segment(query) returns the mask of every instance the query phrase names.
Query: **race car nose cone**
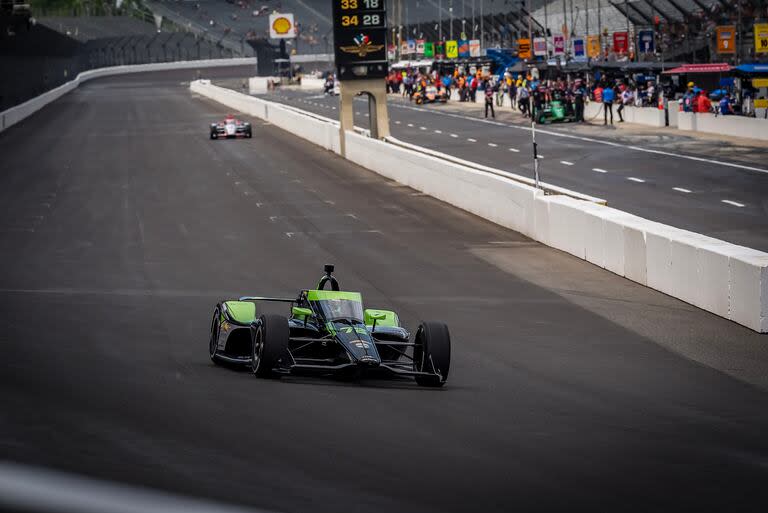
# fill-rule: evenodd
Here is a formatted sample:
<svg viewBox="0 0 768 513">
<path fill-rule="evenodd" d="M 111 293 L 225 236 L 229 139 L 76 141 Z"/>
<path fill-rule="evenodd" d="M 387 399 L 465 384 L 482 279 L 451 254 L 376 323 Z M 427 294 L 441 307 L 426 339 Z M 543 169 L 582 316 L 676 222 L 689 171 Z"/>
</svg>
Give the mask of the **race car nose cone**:
<svg viewBox="0 0 768 513">
<path fill-rule="evenodd" d="M 375 367 L 379 366 L 380 362 L 379 360 L 372 356 L 366 356 L 368 355 L 360 357 L 358 361 L 358 365 L 366 367 Z"/>
</svg>

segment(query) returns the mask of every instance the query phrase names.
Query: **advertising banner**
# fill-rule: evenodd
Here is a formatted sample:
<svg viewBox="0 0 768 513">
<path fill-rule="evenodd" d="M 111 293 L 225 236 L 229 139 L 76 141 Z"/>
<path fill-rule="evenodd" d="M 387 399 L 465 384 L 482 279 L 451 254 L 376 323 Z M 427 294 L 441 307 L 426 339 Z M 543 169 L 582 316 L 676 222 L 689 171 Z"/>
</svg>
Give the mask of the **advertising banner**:
<svg viewBox="0 0 768 513">
<path fill-rule="evenodd" d="M 468 40 L 458 40 L 458 54 L 460 58 L 470 58 L 470 48 Z"/>
<path fill-rule="evenodd" d="M 458 50 L 458 42 L 455 40 L 450 40 L 445 43 L 446 58 L 458 58 L 459 55 Z"/>
<path fill-rule="evenodd" d="M 655 52 L 655 36 L 653 30 L 640 30 L 638 33 L 638 48 L 640 53 L 646 53 L 646 54 Z"/>
<path fill-rule="evenodd" d="M 553 55 L 557 56 L 565 54 L 565 37 L 562 35 L 553 35 Z"/>
<path fill-rule="evenodd" d="M 419 55 L 424 55 L 425 49 L 425 42 L 427 42 L 423 39 L 417 39 L 416 42 L 416 53 Z"/>
<path fill-rule="evenodd" d="M 396 45 L 390 44 L 387 49 L 387 55 L 389 60 L 395 60 L 397 55 L 397 49 Z"/>
<path fill-rule="evenodd" d="M 423 53 L 424 57 L 429 58 L 433 58 L 435 55 L 435 47 L 434 43 L 430 42 L 425 42 L 424 45 L 424 49 Z"/>
<path fill-rule="evenodd" d="M 441 41 L 440 41 L 435 44 L 435 57 L 438 59 L 442 59 L 446 57 L 445 46 L 445 42 Z"/>
<path fill-rule="evenodd" d="M 736 34 L 736 26 L 718 26 L 716 29 L 717 52 L 721 54 L 734 54 L 736 50 L 735 38 Z"/>
<path fill-rule="evenodd" d="M 600 57 L 601 52 L 600 43 L 600 35 L 587 35 L 587 53 L 588 57 L 593 58 Z"/>
<path fill-rule="evenodd" d="M 408 39 L 406 42 L 407 46 L 407 53 L 410 54 L 415 54 L 416 52 L 416 40 L 412 39 Z"/>
<path fill-rule="evenodd" d="M 270 38 L 275 39 L 289 39 L 296 38 L 296 32 L 294 22 L 294 15 L 289 13 L 274 13 L 269 15 Z"/>
<path fill-rule="evenodd" d="M 533 39 L 533 52 L 535 56 L 547 56 L 547 47 L 546 38 L 542 37 L 537 37 Z"/>
<path fill-rule="evenodd" d="M 481 55 L 481 44 L 480 40 L 470 40 L 469 42 L 469 46 L 470 56 L 473 57 L 480 57 Z"/>
<path fill-rule="evenodd" d="M 628 52 L 628 32 L 615 32 L 613 35 L 613 49 L 615 53 L 623 54 Z"/>
<path fill-rule="evenodd" d="M 581 37 L 576 37 L 572 39 L 574 59 L 579 60 L 586 60 L 587 56 L 586 55 L 586 50 L 585 39 Z"/>
<path fill-rule="evenodd" d="M 530 39 L 518 39 L 518 57 L 522 59 L 530 59 L 532 56 L 531 42 Z"/>
<path fill-rule="evenodd" d="M 768 53 L 768 23 L 756 23 L 754 26 L 755 52 L 758 53 Z"/>
<path fill-rule="evenodd" d="M 402 47 L 400 49 L 401 57 L 408 54 L 409 53 L 408 46 L 408 42 L 406 41 L 402 41 L 400 46 Z"/>
</svg>

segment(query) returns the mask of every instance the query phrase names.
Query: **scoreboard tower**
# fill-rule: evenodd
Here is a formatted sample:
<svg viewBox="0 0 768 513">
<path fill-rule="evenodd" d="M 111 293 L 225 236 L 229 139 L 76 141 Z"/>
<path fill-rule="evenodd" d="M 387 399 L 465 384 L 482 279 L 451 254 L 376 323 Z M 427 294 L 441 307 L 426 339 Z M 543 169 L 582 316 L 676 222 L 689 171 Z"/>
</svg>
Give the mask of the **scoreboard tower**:
<svg viewBox="0 0 768 513">
<path fill-rule="evenodd" d="M 340 110 L 341 150 L 345 154 L 345 130 L 354 130 L 354 97 L 364 95 L 368 97 L 371 132 L 371 137 L 383 139 L 389 135 L 389 126 L 386 99 L 386 85 L 384 80 L 388 73 L 387 50 L 387 21 L 386 0 L 333 0 L 334 49 L 337 77 L 341 85 Z"/>
</svg>

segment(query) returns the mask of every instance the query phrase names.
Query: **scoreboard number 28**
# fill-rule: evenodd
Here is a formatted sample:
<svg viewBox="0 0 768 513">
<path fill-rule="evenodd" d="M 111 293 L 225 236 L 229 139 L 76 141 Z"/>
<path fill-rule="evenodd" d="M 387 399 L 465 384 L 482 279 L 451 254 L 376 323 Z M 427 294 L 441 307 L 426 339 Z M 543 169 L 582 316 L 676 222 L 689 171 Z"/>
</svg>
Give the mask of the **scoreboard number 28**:
<svg viewBox="0 0 768 513">
<path fill-rule="evenodd" d="M 341 17 L 341 23 L 343 27 L 353 27 L 360 26 L 360 18 L 362 18 L 362 26 L 377 26 L 381 25 L 381 15 L 377 14 L 366 14 L 361 16 L 357 15 L 350 15 L 352 16 L 345 15 Z M 351 2 L 357 0 L 342 0 Z"/>
</svg>

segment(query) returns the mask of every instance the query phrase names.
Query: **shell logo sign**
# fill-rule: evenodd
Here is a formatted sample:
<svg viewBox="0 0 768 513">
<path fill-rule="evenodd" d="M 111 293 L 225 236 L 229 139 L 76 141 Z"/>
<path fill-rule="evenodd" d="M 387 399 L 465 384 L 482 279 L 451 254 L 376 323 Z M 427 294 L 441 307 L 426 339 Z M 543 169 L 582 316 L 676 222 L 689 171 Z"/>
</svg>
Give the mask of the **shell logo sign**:
<svg viewBox="0 0 768 513">
<path fill-rule="evenodd" d="M 274 13 L 269 16 L 270 38 L 275 39 L 287 39 L 296 37 L 296 30 L 294 22 L 294 15 L 287 13 Z"/>
</svg>

